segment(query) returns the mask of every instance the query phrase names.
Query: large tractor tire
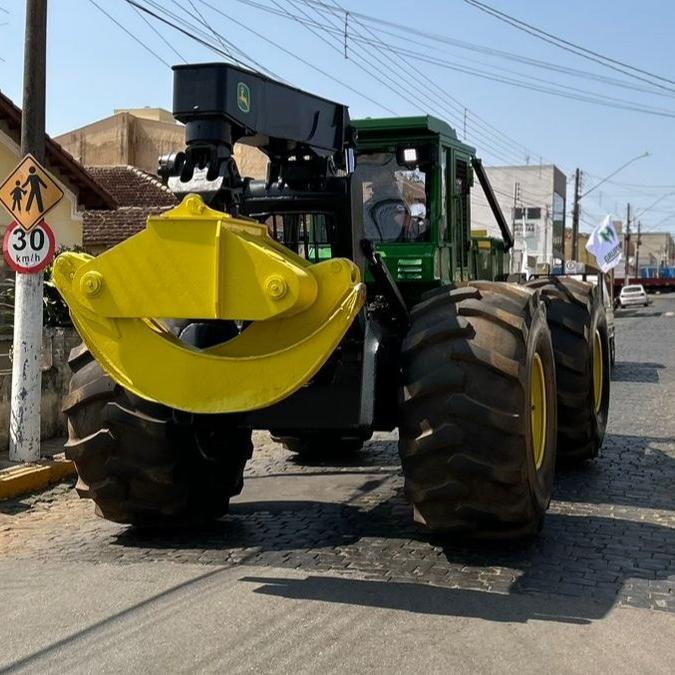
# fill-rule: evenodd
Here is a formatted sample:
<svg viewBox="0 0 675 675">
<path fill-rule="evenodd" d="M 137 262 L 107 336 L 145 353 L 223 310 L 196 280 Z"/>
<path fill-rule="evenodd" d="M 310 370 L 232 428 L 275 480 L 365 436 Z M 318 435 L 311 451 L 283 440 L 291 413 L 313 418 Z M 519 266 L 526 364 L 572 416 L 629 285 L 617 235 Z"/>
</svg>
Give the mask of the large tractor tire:
<svg viewBox="0 0 675 675">
<path fill-rule="evenodd" d="M 555 370 L 553 352 L 544 304 L 539 293 L 513 284 L 476 281 L 465 287 L 437 290 L 413 308 L 411 327 L 402 347 L 401 415 L 399 437 L 406 492 L 414 507 L 415 519 L 435 532 L 449 532 L 476 538 L 516 538 L 538 533 L 550 501 L 555 467 L 556 437 Z"/>
<path fill-rule="evenodd" d="M 69 363 L 73 373 L 64 408 L 68 421 L 69 438 L 66 447 L 66 456 L 74 461 L 79 477 L 76 487 L 80 497 L 94 500 L 97 514 L 109 520 L 146 527 L 184 526 L 198 524 L 220 516 L 227 511 L 230 498 L 242 490 L 244 465 L 252 453 L 251 430 L 217 424 L 217 419 L 186 415 L 137 397 L 116 384 L 105 374 L 86 348 L 82 345 L 71 351 Z"/>
<path fill-rule="evenodd" d="M 547 302 L 547 314 L 555 355 L 557 380 L 558 424 L 558 460 L 567 464 L 576 463 L 595 458 L 602 444 L 608 419 L 612 350 L 609 342 L 607 322 L 601 296 L 595 285 L 567 277 L 547 277 L 528 282 L 527 287 L 540 290 Z"/>
</svg>

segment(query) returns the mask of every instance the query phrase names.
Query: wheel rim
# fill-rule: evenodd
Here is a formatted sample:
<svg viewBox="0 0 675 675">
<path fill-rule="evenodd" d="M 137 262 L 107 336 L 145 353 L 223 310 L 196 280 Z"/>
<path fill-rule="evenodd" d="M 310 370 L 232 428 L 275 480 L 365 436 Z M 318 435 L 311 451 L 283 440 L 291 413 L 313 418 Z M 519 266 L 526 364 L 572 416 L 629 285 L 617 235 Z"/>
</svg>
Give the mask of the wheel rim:
<svg viewBox="0 0 675 675">
<path fill-rule="evenodd" d="M 593 352 L 593 385 L 595 409 L 596 414 L 600 411 L 603 395 L 603 371 L 604 367 L 603 360 L 603 352 L 602 339 L 600 333 L 596 330 L 594 337 Z"/>
<path fill-rule="evenodd" d="M 531 429 L 532 443 L 535 465 L 538 470 L 542 466 L 545 454 L 547 430 L 547 402 L 546 381 L 543 364 L 541 358 L 538 353 L 535 353 L 531 370 L 530 385 Z"/>
</svg>

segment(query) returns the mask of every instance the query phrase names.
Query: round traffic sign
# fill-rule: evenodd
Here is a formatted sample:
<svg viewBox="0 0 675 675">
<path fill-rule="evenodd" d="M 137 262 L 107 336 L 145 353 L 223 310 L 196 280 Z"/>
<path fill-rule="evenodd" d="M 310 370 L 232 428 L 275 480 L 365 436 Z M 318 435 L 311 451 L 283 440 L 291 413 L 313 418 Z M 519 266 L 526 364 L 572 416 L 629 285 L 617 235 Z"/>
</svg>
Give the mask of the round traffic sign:
<svg viewBox="0 0 675 675">
<path fill-rule="evenodd" d="M 18 273 L 36 273 L 41 271 L 49 265 L 53 258 L 55 250 L 55 240 L 54 233 L 44 220 L 28 231 L 24 230 L 17 222 L 13 222 L 8 226 L 3 239 L 3 254 L 6 262 L 11 269 Z"/>
</svg>

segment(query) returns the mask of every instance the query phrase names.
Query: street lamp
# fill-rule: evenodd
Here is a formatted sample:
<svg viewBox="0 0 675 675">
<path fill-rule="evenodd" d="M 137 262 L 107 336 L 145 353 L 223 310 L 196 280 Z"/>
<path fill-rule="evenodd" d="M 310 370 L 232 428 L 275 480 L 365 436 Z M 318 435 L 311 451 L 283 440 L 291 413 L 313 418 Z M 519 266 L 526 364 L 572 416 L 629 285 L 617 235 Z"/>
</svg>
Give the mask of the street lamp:
<svg viewBox="0 0 675 675">
<path fill-rule="evenodd" d="M 579 193 L 581 172 L 578 168 L 575 173 L 575 194 L 573 210 L 572 235 L 572 260 L 576 260 L 578 253 L 578 235 L 580 211 L 579 204 L 580 200 L 612 178 L 631 164 L 641 159 L 649 156 L 650 152 L 647 151 L 629 160 L 592 187 L 587 190 L 582 194 Z"/>
</svg>

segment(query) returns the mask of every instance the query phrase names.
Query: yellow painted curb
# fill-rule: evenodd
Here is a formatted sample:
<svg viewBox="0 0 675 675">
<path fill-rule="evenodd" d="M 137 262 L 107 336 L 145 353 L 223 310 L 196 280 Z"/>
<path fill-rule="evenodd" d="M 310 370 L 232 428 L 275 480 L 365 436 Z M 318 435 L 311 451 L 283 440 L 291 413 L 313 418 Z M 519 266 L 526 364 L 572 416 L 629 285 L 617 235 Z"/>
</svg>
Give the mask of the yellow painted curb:
<svg viewBox="0 0 675 675">
<path fill-rule="evenodd" d="M 12 498 L 43 489 L 49 485 L 76 474 L 75 467 L 71 461 L 59 458 L 49 460 L 43 460 L 39 462 L 8 468 L 0 471 L 0 501 Z"/>
</svg>

